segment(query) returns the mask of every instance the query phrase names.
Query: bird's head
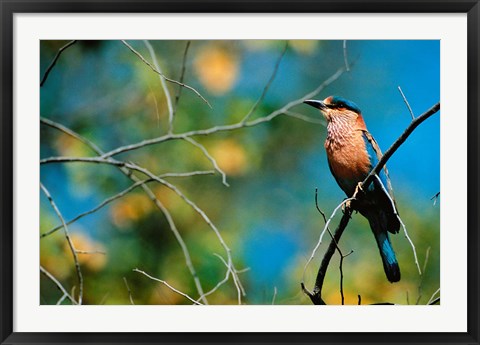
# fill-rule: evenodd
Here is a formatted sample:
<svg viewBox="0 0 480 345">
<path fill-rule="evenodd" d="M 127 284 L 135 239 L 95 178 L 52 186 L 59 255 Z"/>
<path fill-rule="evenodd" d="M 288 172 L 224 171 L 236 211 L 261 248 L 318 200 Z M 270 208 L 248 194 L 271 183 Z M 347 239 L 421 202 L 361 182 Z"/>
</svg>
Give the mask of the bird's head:
<svg viewBox="0 0 480 345">
<path fill-rule="evenodd" d="M 329 96 L 322 101 L 318 100 L 305 100 L 304 103 L 319 109 L 322 113 L 328 122 L 337 120 L 350 121 L 356 121 L 359 116 L 361 116 L 361 111 L 356 104 L 350 101 L 338 96 Z"/>
</svg>

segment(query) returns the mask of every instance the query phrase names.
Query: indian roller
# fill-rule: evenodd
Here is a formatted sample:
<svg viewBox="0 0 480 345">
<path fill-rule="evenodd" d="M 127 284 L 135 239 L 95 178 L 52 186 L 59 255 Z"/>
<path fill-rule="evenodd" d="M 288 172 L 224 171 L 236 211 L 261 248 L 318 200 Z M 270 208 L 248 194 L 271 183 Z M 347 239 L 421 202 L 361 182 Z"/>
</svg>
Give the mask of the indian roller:
<svg viewBox="0 0 480 345">
<path fill-rule="evenodd" d="M 368 131 L 360 109 L 355 103 L 338 96 L 329 96 L 322 101 L 318 100 L 305 100 L 304 103 L 319 109 L 327 120 L 327 136 L 324 146 L 326 150 L 329 167 L 332 174 L 340 187 L 348 197 L 352 197 L 357 189 L 358 185 L 364 180 L 382 156 L 381 150 L 373 137 Z M 389 236 L 389 232 L 393 234 L 398 233 L 400 225 L 397 215 L 395 202 L 391 185 L 386 167 L 384 167 L 378 175 L 368 187 L 362 190 L 363 195 L 355 201 L 354 208 L 368 220 L 380 252 L 386 277 L 391 283 L 400 281 L 400 269 Z"/>
</svg>

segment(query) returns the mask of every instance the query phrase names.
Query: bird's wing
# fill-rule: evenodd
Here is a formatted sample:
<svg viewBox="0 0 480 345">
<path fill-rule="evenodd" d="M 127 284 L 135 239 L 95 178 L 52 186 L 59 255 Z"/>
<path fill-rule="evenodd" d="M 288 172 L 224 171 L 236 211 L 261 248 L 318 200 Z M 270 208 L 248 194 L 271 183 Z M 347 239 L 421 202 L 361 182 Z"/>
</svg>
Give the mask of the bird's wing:
<svg viewBox="0 0 480 345">
<path fill-rule="evenodd" d="M 366 145 L 367 151 L 371 158 L 372 166 L 372 170 L 376 166 L 378 162 L 382 157 L 383 155 L 378 144 L 372 135 L 366 130 L 362 130 L 364 140 Z M 394 202 L 395 204 L 395 199 L 393 194 L 393 190 L 386 165 L 384 165 L 383 169 L 380 171 L 379 176 L 385 188 Z"/>
</svg>

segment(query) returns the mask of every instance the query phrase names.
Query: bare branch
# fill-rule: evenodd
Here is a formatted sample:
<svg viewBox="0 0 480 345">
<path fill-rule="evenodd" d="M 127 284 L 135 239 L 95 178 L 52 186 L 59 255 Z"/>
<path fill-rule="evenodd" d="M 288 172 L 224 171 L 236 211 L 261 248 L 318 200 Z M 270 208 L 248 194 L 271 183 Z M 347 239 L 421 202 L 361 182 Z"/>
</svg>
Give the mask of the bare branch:
<svg viewBox="0 0 480 345">
<path fill-rule="evenodd" d="M 185 293 L 180 291 L 177 289 L 173 287 L 165 281 L 154 277 L 148 274 L 147 273 L 136 268 L 132 271 L 140 273 L 144 275 L 150 279 L 161 283 L 168 287 L 169 289 L 178 294 L 186 298 L 196 305 L 202 305 L 202 303 L 198 302 Z"/>
<path fill-rule="evenodd" d="M 283 50 L 278 58 L 271 76 L 270 77 L 262 92 L 262 93 L 250 110 L 240 122 L 245 123 L 258 107 L 265 97 L 267 92 L 276 76 L 281 62 L 287 50 L 288 46 L 288 41 L 286 41 Z"/>
<path fill-rule="evenodd" d="M 374 177 L 374 175 L 378 174 L 383 167 L 396 150 L 402 145 L 409 136 L 415 129 L 419 125 L 424 121 L 434 114 L 439 111 L 440 107 L 440 103 L 436 103 L 435 105 L 418 117 L 413 120 L 401 135 L 390 147 L 383 155 L 375 167 L 371 170 L 369 174 L 362 183 L 362 188 L 368 188 Z"/>
<path fill-rule="evenodd" d="M 181 173 L 167 173 L 159 175 L 160 178 L 168 178 L 173 177 L 177 178 L 188 177 L 203 175 L 214 175 L 216 171 L 212 170 L 206 170 L 204 171 L 200 170 L 198 171 L 187 172 Z"/>
<path fill-rule="evenodd" d="M 422 296 L 422 290 L 424 279 L 424 275 L 423 273 L 420 279 L 420 282 L 418 286 L 418 294 L 417 299 L 415 304 L 418 305 Z M 422 272 L 425 273 L 426 271 L 426 269 L 429 258 L 430 251 L 431 247 L 428 247 L 426 251 L 426 254 L 425 258 Z"/>
<path fill-rule="evenodd" d="M 65 297 L 69 299 L 72 303 L 73 304 L 78 304 L 76 300 L 69 294 L 63 286 L 53 275 L 40 265 L 40 271 L 48 278 L 52 281 L 63 294 L 63 295 L 59 301 L 60 301 L 61 304 L 61 300 Z M 57 304 L 59 304 L 58 301 Z"/>
<path fill-rule="evenodd" d="M 56 305 L 61 305 L 61 303 L 68 297 L 66 296 L 68 295 L 64 294 L 59 298 L 61 299 L 57 300 Z"/>
<path fill-rule="evenodd" d="M 182 62 L 181 73 L 179 81 L 183 83 L 185 73 L 186 69 L 186 64 L 188 51 L 191 43 L 190 39 L 186 44 L 183 56 Z M 182 90 L 182 87 L 179 87 L 175 97 L 174 114 L 173 112 L 174 116 L 176 112 L 178 107 L 178 104 Z"/>
<path fill-rule="evenodd" d="M 133 298 L 132 293 L 131 291 L 128 283 L 126 277 L 123 277 L 124 283 L 126 287 L 128 292 L 129 298 L 131 305 L 135 305 Z"/>
<path fill-rule="evenodd" d="M 99 210 L 113 201 L 118 199 L 129 193 L 129 192 L 142 185 L 148 182 L 153 181 L 153 179 L 146 179 L 148 180 L 143 180 L 135 183 L 126 189 L 115 195 L 111 197 L 106 199 L 101 203 L 97 206 L 88 211 L 80 214 L 67 222 L 66 221 L 66 225 L 69 225 L 88 215 L 94 213 Z M 60 226 L 55 227 L 47 232 L 41 234 L 40 238 L 43 238 L 52 234 L 63 227 L 63 225 L 58 225 Z"/>
<path fill-rule="evenodd" d="M 88 215 L 94 213 L 110 203 L 124 196 L 138 187 L 145 185 L 147 183 L 154 181 L 154 180 L 150 178 L 144 180 L 138 181 L 122 191 L 113 196 L 106 199 L 97 206 L 86 212 L 80 214 L 67 222 L 66 224 L 69 225 Z M 210 171 L 198 171 L 182 173 L 166 173 L 158 176 L 161 178 L 176 177 L 189 177 L 193 176 L 200 175 L 214 174 L 216 172 L 212 170 Z M 40 235 L 40 239 L 48 236 L 62 228 L 62 225 L 59 225 Z"/>
<path fill-rule="evenodd" d="M 83 277 L 78 259 L 77 252 L 71 239 L 69 233 L 68 228 L 63 217 L 54 201 L 53 200 L 49 192 L 41 182 L 40 187 L 46 196 L 55 212 L 62 224 L 64 231 L 65 237 L 67 241 L 74 260 L 77 276 L 79 284 L 79 291 L 78 304 L 81 305 L 83 297 Z"/>
<path fill-rule="evenodd" d="M 42 117 L 41 116 L 40 121 L 41 123 L 47 125 L 64 133 L 71 136 L 76 139 L 83 143 L 95 152 L 95 153 L 100 155 L 102 152 L 99 147 L 89 140 L 75 132 L 67 127 L 53 121 L 49 119 Z"/>
<path fill-rule="evenodd" d="M 211 108 L 212 108 L 210 104 L 197 90 L 190 86 L 175 80 L 167 77 L 162 73 L 158 70 L 149 62 L 137 51 L 130 45 L 124 40 L 122 40 L 122 43 L 126 46 L 149 67 L 156 73 L 169 82 L 172 83 L 179 85 L 188 89 L 192 91 L 199 97 Z"/>
<path fill-rule="evenodd" d="M 400 86 L 398 86 L 398 89 L 408 109 L 411 115 L 413 121 L 415 118 L 415 116 L 410 105 L 405 96 Z"/>
<path fill-rule="evenodd" d="M 339 224 L 336 229 L 334 235 L 334 239 L 331 241 L 323 258 L 319 269 L 317 275 L 314 288 L 312 292 L 308 291 L 305 286 L 303 280 L 301 283 L 301 287 L 303 292 L 308 295 L 314 305 L 324 305 L 326 304 L 322 298 L 321 294 L 324 280 L 330 261 L 336 249 L 336 243 L 338 243 L 351 217 L 352 208 L 346 207 L 345 211 L 341 219 Z M 360 304 L 360 297 L 359 302 Z"/>
<path fill-rule="evenodd" d="M 159 73 L 159 78 L 164 92 L 167 104 L 169 115 L 169 126 L 168 133 L 171 133 L 173 129 L 173 118 L 174 114 L 172 102 L 171 98 L 170 93 L 166 84 L 165 78 L 162 76 L 162 72 L 160 67 L 154 50 L 152 46 L 148 40 L 144 40 L 144 44 L 145 44 L 153 61 L 153 63 L 156 69 L 160 74 Z"/>
<path fill-rule="evenodd" d="M 278 287 L 274 286 L 274 292 L 271 304 L 273 305 L 275 304 L 275 300 L 277 295 L 277 288 Z"/>
<path fill-rule="evenodd" d="M 343 40 L 343 51 L 345 67 L 346 71 L 348 72 L 350 71 L 349 66 L 348 60 L 347 47 L 347 40 Z"/>
<path fill-rule="evenodd" d="M 216 286 L 212 288 L 212 289 L 205 293 L 197 299 L 198 302 L 200 299 L 210 295 L 215 292 L 223 285 L 229 280 L 230 272 L 229 268 L 228 270 L 227 268 L 226 274 L 224 278 L 216 284 Z"/>
<path fill-rule="evenodd" d="M 339 246 L 335 238 L 331 232 L 331 231 L 327 226 L 327 230 L 332 240 L 335 244 L 335 246 L 340 256 L 339 268 L 340 274 L 340 286 L 341 304 L 344 305 L 343 279 L 344 278 L 343 273 L 343 259 L 353 253 L 352 249 L 348 254 L 344 255 Z M 315 203 L 317 211 L 321 214 L 326 225 L 327 221 L 325 214 L 320 208 L 318 204 L 318 188 L 316 188 L 315 191 Z"/>
<path fill-rule="evenodd" d="M 242 303 L 241 301 L 242 295 L 245 296 L 245 291 L 238 277 L 236 269 L 232 266 L 230 257 L 228 264 L 224 259 L 224 258 L 219 255 L 215 253 L 214 253 L 224 264 L 230 272 L 232 275 L 234 282 L 235 285 L 237 289 L 237 294 L 238 304 L 241 305 Z"/>
<path fill-rule="evenodd" d="M 316 252 L 320 246 L 322 242 L 324 234 L 325 234 L 331 221 L 334 217 L 337 211 L 350 201 L 355 200 L 355 195 L 354 197 L 345 199 L 335 208 L 330 217 L 326 222 L 324 227 L 321 233 L 318 241 L 316 245 L 313 250 L 311 255 L 304 267 L 303 276 L 302 282 L 303 282 L 305 278 L 305 274 L 309 264 L 314 259 Z M 334 250 L 336 247 L 337 241 L 335 241 L 335 245 Z"/>
<path fill-rule="evenodd" d="M 298 113 L 290 111 L 285 111 L 284 114 L 290 117 L 291 117 L 307 122 L 317 124 L 319 124 L 325 127 L 327 126 L 326 122 L 324 120 L 320 119 L 311 118 L 311 117 Z"/>
<path fill-rule="evenodd" d="M 168 211 L 152 191 L 146 184 L 141 184 L 142 188 L 149 198 L 164 215 L 168 223 L 171 230 L 180 246 L 185 259 L 186 265 L 191 274 L 200 297 L 204 295 L 200 280 L 193 265 L 188 249 L 174 222 L 172 217 Z M 41 122 L 61 131 L 73 137 L 87 145 L 99 155 L 104 153 L 100 148 L 88 140 L 84 138 L 77 133 L 69 129 L 68 128 L 53 121 L 45 119 L 41 119 Z M 119 167 L 121 172 L 135 182 L 139 182 L 139 179 L 133 175 L 130 170 L 124 167 Z M 205 297 L 202 297 L 202 301 L 206 304 L 208 303 Z"/>
<path fill-rule="evenodd" d="M 45 72 L 45 73 L 40 83 L 40 87 L 42 87 L 46 81 L 49 75 L 49 74 L 55 65 L 60 56 L 67 48 L 71 46 L 77 42 L 76 40 L 72 40 L 60 48 L 49 66 Z"/>
<path fill-rule="evenodd" d="M 440 293 L 440 288 L 438 288 L 432 295 L 427 303 L 427 305 L 429 305 L 437 303 L 439 301 L 440 297 L 439 296 L 436 300 L 435 297 L 436 295 Z"/>
<path fill-rule="evenodd" d="M 105 251 L 99 250 L 85 251 L 87 250 L 79 250 L 77 249 L 75 250 L 77 254 L 86 255 L 97 254 L 104 255 L 108 254 Z"/>
<path fill-rule="evenodd" d="M 417 267 L 420 276 L 422 273 L 418 259 L 414 243 L 413 242 L 409 236 L 405 225 L 399 215 L 394 202 L 390 195 L 386 189 L 378 175 L 375 175 L 375 177 L 380 184 L 383 190 L 385 195 L 387 195 L 388 198 L 391 203 L 394 213 L 401 225 L 404 231 L 404 234 L 411 246 L 414 256 L 415 263 Z"/>
<path fill-rule="evenodd" d="M 192 138 L 190 137 L 186 137 L 183 139 L 196 147 L 200 149 L 207 159 L 211 162 L 215 169 L 217 171 L 221 174 L 222 178 L 222 182 L 225 186 L 229 187 L 229 185 L 226 180 L 226 175 L 224 171 L 219 167 L 215 159 L 209 153 L 205 147 Z"/>
<path fill-rule="evenodd" d="M 103 154 L 101 158 L 111 157 L 121 153 L 138 149 L 147 146 L 171 140 L 182 139 L 187 137 L 208 135 L 219 132 L 230 131 L 242 128 L 252 127 L 272 120 L 280 115 L 284 114 L 290 109 L 295 106 L 302 104 L 305 99 L 308 99 L 313 97 L 320 92 L 326 87 L 339 78 L 345 71 L 343 67 L 342 67 L 321 84 L 314 90 L 300 98 L 290 102 L 281 108 L 274 111 L 268 115 L 244 123 L 241 121 L 230 125 L 216 126 L 207 129 L 190 131 L 180 134 L 169 134 L 156 138 L 144 140 L 137 143 L 119 147 L 115 149 Z"/>
</svg>

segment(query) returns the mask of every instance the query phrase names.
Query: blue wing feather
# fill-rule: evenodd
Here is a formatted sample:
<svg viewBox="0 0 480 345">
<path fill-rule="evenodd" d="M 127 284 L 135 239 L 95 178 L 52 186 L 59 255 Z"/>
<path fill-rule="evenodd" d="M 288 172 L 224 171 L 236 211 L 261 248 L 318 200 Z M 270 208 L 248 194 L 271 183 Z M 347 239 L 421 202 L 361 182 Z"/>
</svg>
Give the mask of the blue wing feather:
<svg viewBox="0 0 480 345">
<path fill-rule="evenodd" d="M 378 145 L 373 137 L 369 132 L 363 130 L 363 137 L 367 151 L 370 157 L 371 165 L 371 170 L 375 167 L 381 158 L 382 154 Z M 380 171 L 378 175 L 383 185 L 388 192 L 391 193 L 391 184 L 388 177 L 385 172 L 385 168 Z M 369 190 L 375 189 L 375 184 L 373 183 L 369 186 Z"/>
</svg>

